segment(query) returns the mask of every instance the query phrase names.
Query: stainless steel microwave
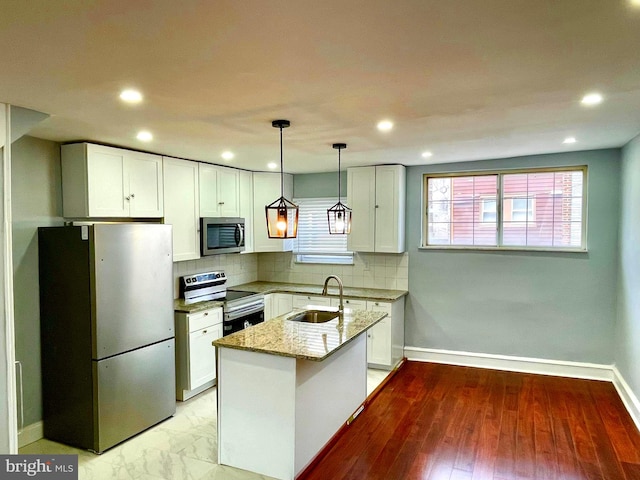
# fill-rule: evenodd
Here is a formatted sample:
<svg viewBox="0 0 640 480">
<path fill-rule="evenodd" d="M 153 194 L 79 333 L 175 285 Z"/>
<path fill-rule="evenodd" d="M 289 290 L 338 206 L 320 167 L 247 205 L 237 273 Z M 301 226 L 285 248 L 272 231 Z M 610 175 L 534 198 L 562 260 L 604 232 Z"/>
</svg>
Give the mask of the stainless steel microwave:
<svg viewBox="0 0 640 480">
<path fill-rule="evenodd" d="M 202 256 L 229 253 L 237 253 L 243 251 L 245 247 L 245 219 L 234 217 L 204 217 L 200 219 L 201 245 L 201 252 Z"/>
</svg>

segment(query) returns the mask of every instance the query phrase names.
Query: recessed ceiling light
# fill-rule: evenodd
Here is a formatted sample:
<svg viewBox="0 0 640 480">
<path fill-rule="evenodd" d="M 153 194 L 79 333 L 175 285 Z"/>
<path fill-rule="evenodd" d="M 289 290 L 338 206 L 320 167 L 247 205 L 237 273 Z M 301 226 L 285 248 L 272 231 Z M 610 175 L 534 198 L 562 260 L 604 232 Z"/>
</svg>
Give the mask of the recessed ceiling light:
<svg viewBox="0 0 640 480">
<path fill-rule="evenodd" d="M 393 127 L 393 122 L 392 122 L 388 120 L 382 120 L 384 121 L 380 121 L 377 125 L 378 130 L 383 131 L 390 131 Z"/>
<path fill-rule="evenodd" d="M 433 156 L 432 152 L 428 151 L 426 151 L 421 154 L 422 158 L 429 158 Z"/>
<path fill-rule="evenodd" d="M 140 131 L 137 135 L 137 137 L 136 138 L 141 141 L 148 142 L 152 140 L 153 139 L 153 135 L 148 131 Z"/>
<path fill-rule="evenodd" d="M 120 94 L 120 99 L 128 103 L 138 103 L 142 101 L 142 95 L 139 91 L 132 89 L 124 89 Z"/>
<path fill-rule="evenodd" d="M 572 144 L 577 142 L 576 138 L 574 137 L 568 137 L 564 139 L 563 144 Z"/>
<path fill-rule="evenodd" d="M 633 6 L 638 7 L 640 7 L 640 0 L 630 0 L 630 4 Z"/>
<path fill-rule="evenodd" d="M 234 157 L 235 156 L 233 152 L 229 151 L 224 151 L 221 155 L 221 157 L 225 160 L 232 160 Z"/>
<path fill-rule="evenodd" d="M 581 103 L 584 105 L 591 106 L 599 104 L 603 101 L 603 98 L 601 94 L 596 92 L 593 92 L 586 95 L 582 98 Z"/>
<path fill-rule="evenodd" d="M 269 169 L 273 169 L 277 168 L 277 164 L 273 162 L 271 162 L 267 164 L 267 166 Z"/>
</svg>

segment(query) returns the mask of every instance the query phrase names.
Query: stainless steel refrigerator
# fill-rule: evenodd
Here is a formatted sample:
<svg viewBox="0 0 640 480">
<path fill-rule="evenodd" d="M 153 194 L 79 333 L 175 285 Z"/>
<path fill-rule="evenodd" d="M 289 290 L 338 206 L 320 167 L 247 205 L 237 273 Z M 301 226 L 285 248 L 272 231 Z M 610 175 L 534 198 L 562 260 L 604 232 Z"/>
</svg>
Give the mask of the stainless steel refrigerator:
<svg viewBox="0 0 640 480">
<path fill-rule="evenodd" d="M 97 452 L 101 452 L 175 414 L 175 372 L 173 294 L 172 234 L 170 225 L 130 223 L 126 224 L 98 224 L 86 226 L 45 227 L 38 229 L 43 405 L 43 422 L 45 438 Z"/>
</svg>

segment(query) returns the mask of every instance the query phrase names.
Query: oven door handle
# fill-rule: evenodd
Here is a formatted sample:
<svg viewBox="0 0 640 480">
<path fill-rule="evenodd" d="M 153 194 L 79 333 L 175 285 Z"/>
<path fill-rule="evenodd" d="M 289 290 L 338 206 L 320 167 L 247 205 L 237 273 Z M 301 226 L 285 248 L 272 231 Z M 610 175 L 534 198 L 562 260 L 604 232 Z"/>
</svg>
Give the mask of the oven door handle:
<svg viewBox="0 0 640 480">
<path fill-rule="evenodd" d="M 239 318 L 263 311 L 264 309 L 264 304 L 262 303 L 258 305 L 250 305 L 245 307 L 230 311 L 224 313 L 224 321 L 232 321 Z"/>
</svg>

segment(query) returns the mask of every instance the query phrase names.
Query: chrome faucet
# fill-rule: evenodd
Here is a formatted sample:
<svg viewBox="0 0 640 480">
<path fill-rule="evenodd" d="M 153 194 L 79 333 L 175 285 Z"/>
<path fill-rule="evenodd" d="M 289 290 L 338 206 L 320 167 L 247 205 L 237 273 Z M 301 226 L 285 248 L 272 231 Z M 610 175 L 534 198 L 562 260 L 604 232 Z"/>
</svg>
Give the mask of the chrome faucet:
<svg viewBox="0 0 640 480">
<path fill-rule="evenodd" d="M 344 311 L 343 300 L 343 284 L 340 278 L 334 275 L 330 275 L 325 280 L 323 289 L 322 293 L 323 297 L 327 295 L 327 289 L 329 280 L 333 278 L 337 281 L 339 289 L 339 307 L 338 312 L 342 315 Z"/>
</svg>

